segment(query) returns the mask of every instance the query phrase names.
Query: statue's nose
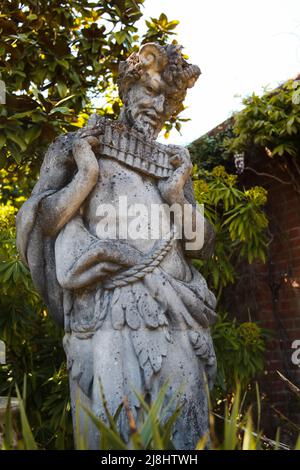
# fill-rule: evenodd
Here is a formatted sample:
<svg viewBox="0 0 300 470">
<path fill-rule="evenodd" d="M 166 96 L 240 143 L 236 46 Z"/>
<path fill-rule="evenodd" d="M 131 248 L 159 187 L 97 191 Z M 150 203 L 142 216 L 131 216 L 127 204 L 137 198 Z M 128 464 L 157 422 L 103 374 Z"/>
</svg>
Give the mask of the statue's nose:
<svg viewBox="0 0 300 470">
<path fill-rule="evenodd" d="M 165 99 L 164 95 L 159 95 L 155 97 L 154 104 L 155 109 L 157 113 L 163 113 L 164 109 L 164 103 Z"/>
</svg>

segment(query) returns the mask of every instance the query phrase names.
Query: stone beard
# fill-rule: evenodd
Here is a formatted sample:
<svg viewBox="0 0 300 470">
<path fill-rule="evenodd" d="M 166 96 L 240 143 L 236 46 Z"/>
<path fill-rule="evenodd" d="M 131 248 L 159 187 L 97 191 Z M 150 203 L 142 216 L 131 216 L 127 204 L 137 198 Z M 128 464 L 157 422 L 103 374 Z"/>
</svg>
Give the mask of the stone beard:
<svg viewBox="0 0 300 470">
<path fill-rule="evenodd" d="M 41 168 L 40 177 L 29 199 L 22 207 L 17 217 L 17 245 L 22 258 L 29 267 L 33 281 L 53 317 L 65 330 L 64 344 L 69 372 L 74 427 L 77 398 L 95 414 L 106 420 L 99 386 L 101 381 L 110 412 L 114 414 L 125 396 L 138 425 L 141 413 L 140 404 L 134 392 L 138 390 L 150 401 L 154 401 L 162 385 L 168 381 L 166 400 L 174 396 L 183 404 L 183 410 L 174 427 L 173 441 L 177 449 L 193 449 L 198 441 L 208 430 L 208 407 L 205 381 L 212 386 L 216 368 L 216 361 L 209 327 L 215 320 L 215 298 L 202 275 L 193 266 L 190 259 L 211 256 L 213 244 L 213 230 L 197 209 L 190 176 L 192 167 L 187 149 L 178 146 L 158 144 L 155 140 L 165 121 L 180 112 L 187 88 L 192 87 L 200 73 L 199 69 L 185 61 L 178 46 L 160 46 L 149 42 L 120 65 L 118 89 L 125 106 L 118 121 L 111 121 L 94 115 L 84 129 L 61 136 L 50 146 Z M 161 239 L 102 239 L 97 236 L 100 218 L 96 209 L 102 204 L 118 204 L 119 197 L 128 197 L 128 204 L 169 204 L 193 204 L 192 223 L 201 219 L 204 225 L 204 246 L 199 250 L 190 252 L 186 242 L 164 232 Z M 99 433 L 88 420 L 87 442 L 90 449 L 99 448 Z M 124 441 L 129 441 L 129 425 L 124 409 L 117 422 Z M 80 407 L 79 424 L 81 431 L 85 430 L 86 414 Z"/>
</svg>

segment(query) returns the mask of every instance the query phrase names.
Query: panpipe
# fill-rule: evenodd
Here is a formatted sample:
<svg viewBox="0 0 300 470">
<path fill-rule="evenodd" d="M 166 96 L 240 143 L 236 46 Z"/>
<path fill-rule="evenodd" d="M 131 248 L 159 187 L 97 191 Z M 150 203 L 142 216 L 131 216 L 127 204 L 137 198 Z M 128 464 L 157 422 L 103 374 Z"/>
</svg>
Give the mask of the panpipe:
<svg viewBox="0 0 300 470">
<path fill-rule="evenodd" d="M 99 139 L 100 145 L 99 151 L 102 157 L 106 157 L 115 159 L 129 167 L 137 170 L 145 174 L 150 175 L 158 179 L 167 178 L 172 175 L 174 168 L 170 162 L 170 158 L 174 156 L 174 150 L 171 150 L 168 146 L 146 138 L 144 135 L 137 131 L 126 127 L 117 122 L 102 118 L 99 127 L 101 126 L 101 135 Z"/>
</svg>

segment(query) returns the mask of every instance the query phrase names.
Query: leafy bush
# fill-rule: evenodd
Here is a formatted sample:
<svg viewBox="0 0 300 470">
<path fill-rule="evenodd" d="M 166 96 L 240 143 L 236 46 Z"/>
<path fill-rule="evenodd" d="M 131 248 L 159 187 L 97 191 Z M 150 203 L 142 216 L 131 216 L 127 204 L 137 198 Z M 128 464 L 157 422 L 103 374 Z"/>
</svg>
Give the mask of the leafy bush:
<svg viewBox="0 0 300 470">
<path fill-rule="evenodd" d="M 212 332 L 217 359 L 218 367 L 214 393 L 216 400 L 221 399 L 228 394 L 233 393 L 238 383 L 244 391 L 250 383 L 259 373 L 263 371 L 264 367 L 265 341 L 268 335 L 267 331 L 261 328 L 255 322 L 246 322 L 238 324 L 236 320 L 230 320 L 227 314 L 219 314 L 218 320 L 214 326 Z"/>
<path fill-rule="evenodd" d="M 265 231 L 268 225 L 268 221 L 264 212 L 263 207 L 267 200 L 267 191 L 261 187 L 253 187 L 249 189 L 239 189 L 237 176 L 227 172 L 223 166 L 217 166 L 211 171 L 200 169 L 195 165 L 193 176 L 196 200 L 200 204 L 204 204 L 205 215 L 212 224 L 216 233 L 216 239 L 214 255 L 206 261 L 195 261 L 196 266 L 201 270 L 211 287 L 217 291 L 217 298 L 221 298 L 223 288 L 234 281 L 236 276 L 235 267 L 239 261 L 244 260 L 250 263 L 257 259 L 264 262 L 266 258 L 267 240 Z"/>
<path fill-rule="evenodd" d="M 226 142 L 233 137 L 232 120 L 230 120 L 222 124 L 215 130 L 203 136 L 191 143 L 188 147 L 193 163 L 199 167 L 204 169 L 210 171 L 216 166 L 220 165 L 224 165 L 227 170 L 233 172 L 234 170 L 234 163 L 232 157 L 232 153 L 227 149 Z"/>
<path fill-rule="evenodd" d="M 21 189 L 22 179 L 15 174 L 0 169 L 2 202 L 0 207 L 0 338 L 5 341 L 7 348 L 7 366 L 1 367 L 0 376 L 0 395 L 8 395 L 15 384 L 22 384 L 25 373 L 27 377 L 27 413 L 33 429 L 34 437 L 41 446 L 51 448 L 71 448 L 73 440 L 69 398 L 68 381 L 65 360 L 65 356 L 62 346 L 62 332 L 50 319 L 41 300 L 33 287 L 29 271 L 20 260 L 15 245 L 15 214 L 30 186 L 30 178 Z"/>
<path fill-rule="evenodd" d="M 216 250 L 211 260 L 196 263 L 217 292 L 219 312 L 224 309 L 223 300 L 224 288 L 230 284 L 234 284 L 240 264 L 257 260 L 265 262 L 268 244 L 266 233 L 268 222 L 263 209 L 268 195 L 264 188 L 256 187 L 245 189 L 241 187 L 237 176 L 230 174 L 233 168 L 234 154 L 244 153 L 246 167 L 251 165 L 251 158 L 256 154 L 271 159 L 273 169 L 287 176 L 283 179 L 292 183 L 295 190 L 300 193 L 299 177 L 300 173 L 299 157 L 300 147 L 300 82 L 299 78 L 288 81 L 274 90 L 266 92 L 261 96 L 254 94 L 242 100 L 245 106 L 243 110 L 235 114 L 218 128 L 194 142 L 189 148 L 194 162 L 200 166 L 195 169 L 195 191 L 198 202 L 205 204 L 206 215 L 216 228 Z M 245 383 L 255 371 L 262 370 L 263 345 L 256 344 L 254 349 L 248 356 L 248 345 L 238 346 L 241 339 L 234 321 L 226 319 L 224 326 L 222 316 L 216 327 L 216 336 L 215 343 L 219 356 L 218 387 L 222 391 L 222 380 L 230 390 L 234 381 L 230 371 L 234 369 L 234 375 L 239 374 L 239 380 L 243 383 L 241 363 L 245 364 Z"/>
<path fill-rule="evenodd" d="M 211 170 L 218 165 L 224 165 L 228 171 L 234 170 L 233 157 L 235 153 L 245 152 L 250 158 L 258 148 L 263 149 L 267 157 L 294 157 L 293 163 L 298 159 L 300 147 L 300 78 L 287 81 L 274 90 L 265 92 L 261 97 L 254 93 L 243 99 L 244 108 L 222 124 L 212 132 L 201 137 L 188 146 L 194 163 L 205 169 Z"/>
<path fill-rule="evenodd" d="M 295 157 L 299 157 L 300 117 L 300 80 L 289 80 L 273 91 L 267 92 L 260 96 L 253 94 L 243 100 L 245 108 L 234 116 L 233 137 L 227 140 L 226 144 L 229 151 L 234 152 L 246 151 L 255 146 L 259 146 L 265 149 L 269 157 L 288 155 Z"/>
<path fill-rule="evenodd" d="M 259 259 L 265 263 L 268 243 L 266 232 L 268 221 L 263 209 L 267 201 L 267 192 L 264 188 L 257 186 L 247 189 L 239 188 L 237 175 L 229 174 L 221 164 L 209 170 L 200 169 L 195 165 L 193 174 L 195 195 L 197 202 L 204 205 L 204 213 L 215 229 L 216 237 L 215 248 L 213 256 L 206 260 L 195 260 L 194 263 L 207 280 L 209 285 L 217 294 L 217 310 L 219 314 L 218 320 L 213 329 L 213 336 L 218 362 L 218 369 L 215 389 L 213 395 L 216 401 L 225 399 L 227 395 L 233 392 L 238 381 L 244 390 L 257 376 L 263 370 L 265 349 L 266 331 L 261 329 L 255 322 L 248 322 L 238 325 L 231 311 L 229 315 L 223 315 L 224 305 L 224 289 L 228 286 L 234 284 L 238 273 L 238 267 L 241 262 L 251 263 Z"/>
</svg>

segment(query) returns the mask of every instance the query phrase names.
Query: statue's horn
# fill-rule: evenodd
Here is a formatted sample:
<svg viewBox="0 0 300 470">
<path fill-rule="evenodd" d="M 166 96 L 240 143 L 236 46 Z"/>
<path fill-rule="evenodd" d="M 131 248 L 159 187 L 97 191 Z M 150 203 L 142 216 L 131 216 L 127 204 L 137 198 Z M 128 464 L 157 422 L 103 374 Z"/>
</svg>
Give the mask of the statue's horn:
<svg viewBox="0 0 300 470">
<path fill-rule="evenodd" d="M 157 44 L 153 43 L 147 43 L 140 48 L 139 54 L 139 58 L 141 63 L 147 68 L 152 68 L 156 71 L 160 71 L 164 68 L 168 61 L 168 57 L 166 52 L 163 47 Z"/>
</svg>

